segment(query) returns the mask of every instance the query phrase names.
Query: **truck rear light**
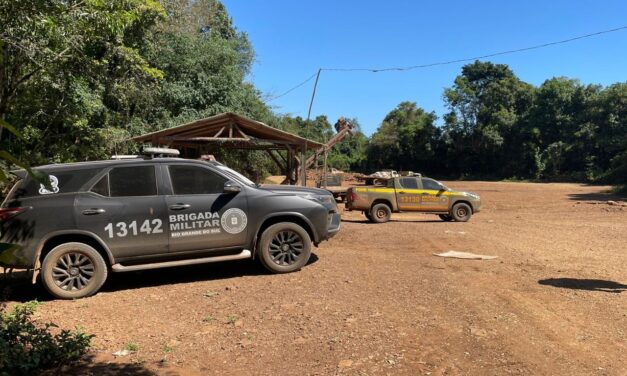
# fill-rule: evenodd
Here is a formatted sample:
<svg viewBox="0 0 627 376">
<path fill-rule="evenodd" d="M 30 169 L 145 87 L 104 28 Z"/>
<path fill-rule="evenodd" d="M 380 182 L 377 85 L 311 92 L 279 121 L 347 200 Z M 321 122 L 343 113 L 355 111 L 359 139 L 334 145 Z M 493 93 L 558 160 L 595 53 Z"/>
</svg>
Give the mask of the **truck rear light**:
<svg viewBox="0 0 627 376">
<path fill-rule="evenodd" d="M 0 208 L 0 222 L 3 222 L 8 220 L 21 213 L 27 209 L 23 207 L 15 207 L 13 208 Z"/>
<path fill-rule="evenodd" d="M 359 197 L 354 190 L 350 190 L 349 194 L 348 195 L 348 200 L 352 202 L 358 201 Z"/>
</svg>

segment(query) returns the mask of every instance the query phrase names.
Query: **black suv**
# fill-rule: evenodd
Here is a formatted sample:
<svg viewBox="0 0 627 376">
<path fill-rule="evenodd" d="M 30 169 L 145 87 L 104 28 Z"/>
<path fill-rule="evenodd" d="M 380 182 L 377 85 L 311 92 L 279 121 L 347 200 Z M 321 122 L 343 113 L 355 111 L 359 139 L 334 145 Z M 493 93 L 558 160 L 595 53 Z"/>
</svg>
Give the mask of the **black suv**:
<svg viewBox="0 0 627 376">
<path fill-rule="evenodd" d="M 127 159 L 49 165 L 36 168 L 50 175 L 50 186 L 44 186 L 21 171 L 14 172 L 20 179 L 14 186 L 0 208 L 0 265 L 6 268 L 34 269 L 33 283 L 39 274 L 46 289 L 57 298 L 79 298 L 95 294 L 106 280 L 108 272 L 120 272 L 250 258 L 258 258 L 270 272 L 281 273 L 296 271 L 306 264 L 310 256 L 312 246 L 335 235 L 340 230 L 340 215 L 333 196 L 326 190 L 291 186 L 259 186 L 237 172 L 219 163 L 177 158 L 136 157 Z"/>
</svg>

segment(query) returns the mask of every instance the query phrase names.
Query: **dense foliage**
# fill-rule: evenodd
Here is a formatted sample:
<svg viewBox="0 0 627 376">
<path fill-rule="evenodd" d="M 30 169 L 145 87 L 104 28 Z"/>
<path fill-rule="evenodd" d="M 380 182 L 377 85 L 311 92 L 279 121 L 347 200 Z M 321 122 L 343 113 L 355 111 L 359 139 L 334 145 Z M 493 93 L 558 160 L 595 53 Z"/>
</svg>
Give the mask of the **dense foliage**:
<svg viewBox="0 0 627 376">
<path fill-rule="evenodd" d="M 389 168 L 419 171 L 445 177 L 510 178 L 627 183 L 627 83 L 618 83 L 605 88 L 595 85 L 584 85 L 576 80 L 561 77 L 549 79 L 537 88 L 522 81 L 505 65 L 477 61 L 463 67 L 453 86 L 444 90 L 444 99 L 449 109 L 442 128 L 435 127 L 435 115 L 416 107 L 414 103 L 402 103 L 387 115 L 382 124 L 372 137 L 368 149 L 368 162 L 370 169 Z"/>
<path fill-rule="evenodd" d="M 334 133 L 331 121 L 322 115 L 311 120 L 274 114 L 257 89 L 247 80 L 255 54 L 246 34 L 238 31 L 219 0 L 0 0 L 0 147 L 4 155 L 34 164 L 106 158 L 112 153 L 132 152 L 136 146 L 125 141 L 132 136 L 228 111 L 236 112 L 318 141 L 327 141 Z M 536 87 L 519 79 L 506 65 L 478 62 L 466 65 L 442 96 L 449 110 L 439 122 L 435 114 L 406 101 L 390 111 L 370 139 L 360 132 L 336 145 L 327 159 L 332 167 L 370 172 L 385 168 L 417 171 L 441 177 L 512 178 L 626 183 L 627 175 L 627 82 L 606 87 L 587 85 L 564 77 L 553 78 Z M 216 157 L 256 179 L 279 172 L 265 153 L 215 150 Z"/>
<path fill-rule="evenodd" d="M 0 375 L 32 375 L 42 370 L 59 366 L 80 358 L 89 348 L 92 336 L 81 332 L 73 332 L 66 330 L 57 330 L 56 324 L 48 323 L 39 325 L 32 316 L 39 302 L 30 302 L 23 304 L 17 305 L 9 312 L 4 305 L 0 305 Z"/>
</svg>

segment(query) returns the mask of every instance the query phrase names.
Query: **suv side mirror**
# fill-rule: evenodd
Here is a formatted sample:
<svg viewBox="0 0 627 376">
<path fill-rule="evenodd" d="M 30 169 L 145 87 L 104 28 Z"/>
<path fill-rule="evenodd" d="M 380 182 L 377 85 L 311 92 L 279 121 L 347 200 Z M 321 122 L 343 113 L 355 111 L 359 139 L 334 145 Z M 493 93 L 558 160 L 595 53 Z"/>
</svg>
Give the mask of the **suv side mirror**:
<svg viewBox="0 0 627 376">
<path fill-rule="evenodd" d="M 233 181 L 229 180 L 224 183 L 224 187 L 223 189 L 224 193 L 234 193 L 241 192 L 242 188 L 241 186 Z"/>
</svg>

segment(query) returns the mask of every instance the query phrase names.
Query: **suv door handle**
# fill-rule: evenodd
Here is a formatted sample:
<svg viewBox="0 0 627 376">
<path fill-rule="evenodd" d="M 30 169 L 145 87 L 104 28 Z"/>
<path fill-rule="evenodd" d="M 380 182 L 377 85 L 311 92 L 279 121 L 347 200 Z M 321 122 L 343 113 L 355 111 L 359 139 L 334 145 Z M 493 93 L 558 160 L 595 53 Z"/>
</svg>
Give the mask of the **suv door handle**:
<svg viewBox="0 0 627 376">
<path fill-rule="evenodd" d="M 170 209 L 173 210 L 182 210 L 190 208 L 191 206 L 190 204 L 186 204 L 178 203 L 179 204 L 174 204 L 169 206 Z"/>
<path fill-rule="evenodd" d="M 92 209 L 87 209 L 82 211 L 82 214 L 85 215 L 93 215 L 102 214 L 106 212 L 106 210 L 101 208 L 90 208 Z"/>
<path fill-rule="evenodd" d="M 404 191 L 400 191 L 397 193 L 401 194 L 405 194 L 407 192 Z"/>
</svg>

